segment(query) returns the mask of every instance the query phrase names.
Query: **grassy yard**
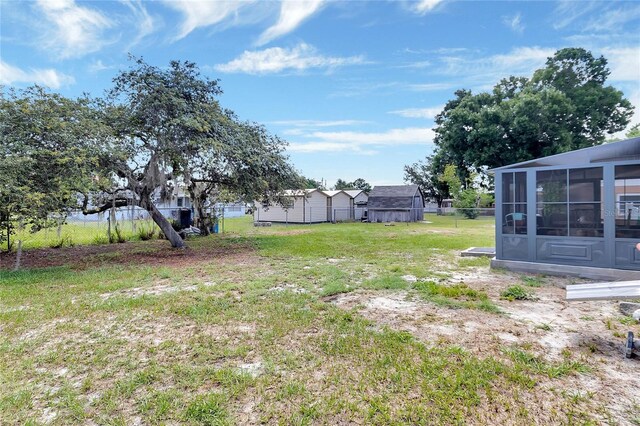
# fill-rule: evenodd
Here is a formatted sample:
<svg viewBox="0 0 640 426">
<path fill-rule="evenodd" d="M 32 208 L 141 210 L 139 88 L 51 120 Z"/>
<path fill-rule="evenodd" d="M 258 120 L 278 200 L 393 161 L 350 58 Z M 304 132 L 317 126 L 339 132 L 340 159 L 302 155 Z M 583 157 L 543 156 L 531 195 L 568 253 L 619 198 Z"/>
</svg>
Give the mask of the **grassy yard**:
<svg viewBox="0 0 640 426">
<path fill-rule="evenodd" d="M 535 340 L 549 340 L 560 331 L 560 322 L 525 323 L 517 319 L 561 294 L 550 279 L 489 272 L 487 259 L 462 259 L 457 252 L 470 246 L 493 246 L 493 222 L 428 216 L 429 223 L 385 225 L 356 223 L 253 228 L 250 217 L 225 221 L 225 234 L 190 240 L 186 251 L 172 251 L 166 241 L 133 241 L 122 244 L 54 249 L 34 236 L 25 256 L 26 270 L 8 273 L 11 256 L 1 257 L 0 276 L 0 424 L 274 424 L 600 424 L 640 424 L 640 398 L 614 399 L 608 393 L 594 393 L 592 387 L 604 380 L 605 362 L 619 360 L 610 345 L 627 329 L 639 328 L 608 310 L 568 322 L 567 328 L 598 329 L 599 337 L 553 354 Z M 527 301 L 501 299 L 500 294 L 516 284 L 537 296 Z M 65 228 L 75 242 L 92 243 L 92 239 Z M 632 360 L 618 368 L 638 372 L 639 361 Z"/>
</svg>

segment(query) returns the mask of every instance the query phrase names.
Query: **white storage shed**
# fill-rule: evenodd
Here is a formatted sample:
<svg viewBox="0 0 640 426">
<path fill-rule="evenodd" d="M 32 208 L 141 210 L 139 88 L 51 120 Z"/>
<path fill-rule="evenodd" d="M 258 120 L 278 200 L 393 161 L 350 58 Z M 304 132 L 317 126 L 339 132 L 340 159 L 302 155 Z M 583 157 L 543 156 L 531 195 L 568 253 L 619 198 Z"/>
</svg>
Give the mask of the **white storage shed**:
<svg viewBox="0 0 640 426">
<path fill-rule="evenodd" d="M 261 222 L 304 223 L 314 223 L 327 222 L 329 217 L 328 202 L 328 197 L 324 192 L 317 189 L 307 189 L 305 190 L 286 190 L 284 196 L 291 201 L 283 203 L 285 205 L 264 205 L 260 202 L 256 202 L 257 207 L 254 213 L 254 221 Z"/>
<path fill-rule="evenodd" d="M 345 190 L 333 190 L 331 191 L 322 191 L 328 196 L 327 205 L 328 216 L 326 220 L 333 222 L 353 220 L 353 199 Z"/>
<path fill-rule="evenodd" d="M 353 211 L 353 219 L 359 221 L 365 216 L 365 212 L 367 208 L 368 198 L 368 194 L 363 190 L 344 190 L 352 199 Z"/>
</svg>

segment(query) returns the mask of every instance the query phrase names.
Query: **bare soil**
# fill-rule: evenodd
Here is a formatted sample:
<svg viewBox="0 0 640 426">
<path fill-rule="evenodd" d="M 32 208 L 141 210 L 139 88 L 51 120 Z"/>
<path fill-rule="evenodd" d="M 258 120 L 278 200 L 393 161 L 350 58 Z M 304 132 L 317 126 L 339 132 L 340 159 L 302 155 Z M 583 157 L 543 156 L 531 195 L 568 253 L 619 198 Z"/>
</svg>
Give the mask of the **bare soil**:
<svg viewBox="0 0 640 426">
<path fill-rule="evenodd" d="M 196 249 L 185 248 L 181 249 L 168 249 L 169 242 L 161 240 L 154 241 L 130 242 L 119 244 L 75 246 L 56 249 L 50 248 L 34 249 L 22 252 L 21 267 L 26 269 L 64 266 L 74 269 L 86 269 L 99 266 L 130 264 L 143 264 L 149 266 L 156 266 L 177 267 L 193 265 L 195 263 L 217 261 L 232 261 L 237 263 L 245 256 L 254 256 L 255 248 L 249 243 L 244 244 L 238 243 L 226 245 L 214 245 L 208 244 Z M 16 253 L 1 252 L 0 257 L 0 269 L 7 269 L 14 268 Z"/>
<path fill-rule="evenodd" d="M 447 280 L 452 283 L 463 282 L 474 289 L 486 291 L 504 313 L 498 314 L 475 310 L 441 307 L 421 299 L 417 294 L 405 291 L 358 291 L 339 295 L 327 300 L 346 310 L 354 310 L 380 327 L 386 326 L 392 329 L 409 332 L 428 345 L 455 344 L 479 356 L 507 359 L 504 350 L 512 347 L 523 348 L 538 355 L 551 362 L 560 362 L 567 356 L 577 358 L 592 368 L 592 372 L 555 380 L 543 378 L 542 387 L 561 388 L 568 392 L 593 393 L 593 400 L 604 405 L 619 424 L 631 424 L 628 412 L 640 403 L 640 357 L 625 360 L 623 353 L 627 330 L 640 333 L 640 327 L 622 324 L 617 302 L 566 302 L 563 287 L 572 283 L 571 279 L 547 277 L 545 286 L 537 288 L 526 287 L 537 295 L 537 301 L 514 301 L 500 300 L 499 293 L 517 280 L 515 275 L 491 272 L 487 266 L 455 274 Z"/>
</svg>

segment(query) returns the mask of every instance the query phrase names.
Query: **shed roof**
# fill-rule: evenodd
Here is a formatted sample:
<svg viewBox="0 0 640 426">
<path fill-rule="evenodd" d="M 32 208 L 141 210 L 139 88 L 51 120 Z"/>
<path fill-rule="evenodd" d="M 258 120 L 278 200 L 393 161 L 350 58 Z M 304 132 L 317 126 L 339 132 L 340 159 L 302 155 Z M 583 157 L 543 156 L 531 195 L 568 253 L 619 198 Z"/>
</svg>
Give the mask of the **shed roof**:
<svg viewBox="0 0 640 426">
<path fill-rule="evenodd" d="M 321 192 L 325 193 L 324 194 L 331 198 L 340 193 L 347 193 L 346 191 L 342 190 L 326 190 Z M 347 195 L 349 195 L 348 193 Z"/>
<path fill-rule="evenodd" d="M 321 194 L 327 196 L 324 192 L 317 189 L 310 189 L 298 190 L 300 189 L 293 190 L 289 189 L 291 190 L 285 190 L 283 194 L 284 196 L 291 197 L 299 197 L 306 196 L 314 192 L 317 192 Z"/>
<path fill-rule="evenodd" d="M 348 194 L 350 197 L 354 198 L 358 196 L 359 195 L 365 191 L 362 190 L 344 190 L 344 192 Z"/>
<path fill-rule="evenodd" d="M 614 142 L 592 147 L 585 148 L 568 152 L 526 161 L 492 169 L 491 171 L 501 171 L 510 169 L 540 167 L 551 166 L 567 166 L 629 160 L 640 160 L 640 137 Z"/>
<path fill-rule="evenodd" d="M 418 186 L 416 185 L 396 185 L 392 186 L 375 186 L 369 195 L 368 202 L 368 208 L 376 208 L 389 209 L 400 208 L 404 209 L 413 207 L 413 199 L 416 195 L 420 195 L 424 205 L 424 198 Z"/>
</svg>

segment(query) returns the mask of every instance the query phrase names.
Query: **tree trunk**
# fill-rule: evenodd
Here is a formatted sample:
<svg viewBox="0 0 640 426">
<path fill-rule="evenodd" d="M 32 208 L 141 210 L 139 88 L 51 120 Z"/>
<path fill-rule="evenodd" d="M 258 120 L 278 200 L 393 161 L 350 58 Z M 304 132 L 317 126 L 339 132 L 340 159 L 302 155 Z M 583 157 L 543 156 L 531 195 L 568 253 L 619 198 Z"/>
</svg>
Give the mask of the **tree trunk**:
<svg viewBox="0 0 640 426">
<path fill-rule="evenodd" d="M 201 203 L 198 203 L 198 205 L 196 209 L 198 213 L 199 221 L 199 226 L 198 226 L 201 231 L 202 235 L 206 236 L 210 235 L 210 225 L 209 220 L 207 220 L 206 212 Z"/>
<path fill-rule="evenodd" d="M 140 207 L 144 208 L 150 213 L 151 217 L 155 223 L 159 226 L 161 230 L 170 242 L 173 248 L 181 248 L 185 247 L 184 241 L 180 236 L 173 228 L 171 224 L 165 217 L 156 207 L 150 200 L 141 201 Z"/>
</svg>

